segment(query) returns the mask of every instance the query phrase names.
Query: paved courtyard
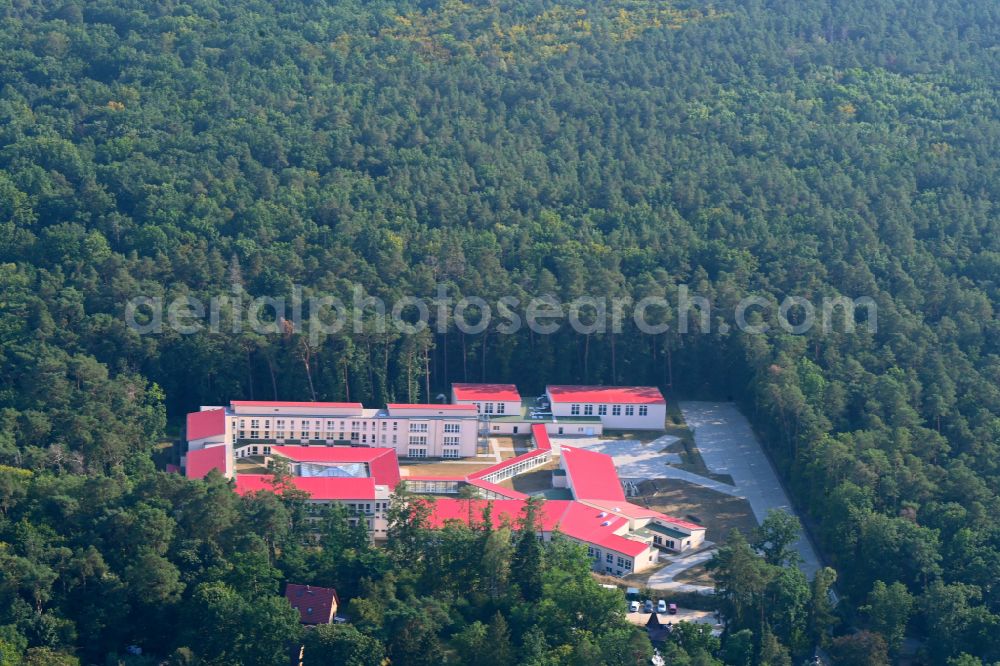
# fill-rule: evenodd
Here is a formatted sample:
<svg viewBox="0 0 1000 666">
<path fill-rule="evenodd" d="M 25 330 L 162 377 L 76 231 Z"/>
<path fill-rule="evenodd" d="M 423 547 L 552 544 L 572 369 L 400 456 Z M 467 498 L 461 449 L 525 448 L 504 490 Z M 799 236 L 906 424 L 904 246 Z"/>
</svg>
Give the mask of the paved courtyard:
<svg viewBox="0 0 1000 666">
<path fill-rule="evenodd" d="M 695 443 L 708 469 L 713 473 L 728 474 L 733 480 L 737 491 L 749 501 L 757 521 L 761 523 L 770 509 L 779 508 L 794 514 L 790 502 L 748 421 L 732 403 L 697 402 L 680 402 L 679 406 L 687 424 L 694 434 Z M 819 558 L 803 532 L 794 546 L 802 559 L 802 569 L 810 579 L 819 568 Z"/>
<path fill-rule="evenodd" d="M 677 437 L 666 435 L 646 443 L 637 440 L 625 439 L 608 440 L 595 437 L 580 438 L 565 442 L 566 445 L 584 448 L 606 454 L 613 458 L 619 477 L 628 480 L 640 480 L 654 478 L 663 478 L 669 470 L 668 463 L 681 463 L 680 454 L 663 452 L 665 447 L 678 440 Z"/>
<path fill-rule="evenodd" d="M 635 481 L 668 478 L 684 480 L 727 495 L 746 498 L 758 523 L 765 519 L 770 509 L 782 509 L 794 514 L 791 504 L 747 420 L 732 403 L 696 402 L 680 402 L 679 406 L 687 425 L 693 433 L 695 443 L 708 470 L 714 474 L 727 475 L 734 481 L 732 485 L 672 466 L 681 462 L 680 455 L 661 451 L 678 438 L 667 435 L 646 443 L 631 439 L 607 440 L 598 437 L 576 438 L 565 444 L 601 452 L 612 456 L 621 479 Z M 650 577 L 650 587 L 688 591 L 706 591 L 710 588 L 676 582 L 672 578 L 681 571 L 708 559 L 713 551 L 709 550 L 686 558 L 667 558 L 671 563 Z M 811 578 L 819 568 L 819 559 L 803 532 L 794 545 L 802 560 L 802 570 Z"/>
</svg>

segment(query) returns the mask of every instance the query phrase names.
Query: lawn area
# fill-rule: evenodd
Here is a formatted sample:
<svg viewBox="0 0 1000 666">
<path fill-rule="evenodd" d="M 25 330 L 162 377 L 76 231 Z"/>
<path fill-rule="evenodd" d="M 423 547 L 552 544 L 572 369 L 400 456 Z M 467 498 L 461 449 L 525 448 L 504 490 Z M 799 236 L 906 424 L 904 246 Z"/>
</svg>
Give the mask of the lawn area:
<svg viewBox="0 0 1000 666">
<path fill-rule="evenodd" d="M 731 496 L 681 480 L 673 479 L 657 479 L 643 482 L 639 484 L 640 495 L 629 499 L 633 502 L 679 518 L 691 520 L 688 516 L 696 516 L 702 525 L 706 526 L 706 539 L 718 543 L 723 542 L 731 529 L 738 529 L 746 535 L 758 525 L 747 500 Z"/>
<path fill-rule="evenodd" d="M 235 466 L 236 474 L 268 474 L 272 471 L 264 466 L 264 460 L 263 456 L 248 456 L 250 457 L 237 458 Z"/>
<path fill-rule="evenodd" d="M 532 449 L 529 436 L 500 436 L 490 437 L 490 442 L 491 450 L 495 453 L 499 453 L 501 460 L 506 460 L 526 452 Z"/>
</svg>

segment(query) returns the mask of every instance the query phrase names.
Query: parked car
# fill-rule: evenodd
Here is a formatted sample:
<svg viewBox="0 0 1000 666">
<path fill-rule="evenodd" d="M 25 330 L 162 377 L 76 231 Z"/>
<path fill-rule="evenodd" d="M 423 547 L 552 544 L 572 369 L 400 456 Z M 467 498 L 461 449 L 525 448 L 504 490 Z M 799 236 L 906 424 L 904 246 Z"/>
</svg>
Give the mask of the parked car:
<svg viewBox="0 0 1000 666">
<path fill-rule="evenodd" d="M 676 603 L 670 603 L 669 606 L 668 610 L 669 614 L 676 615 L 678 612 L 678 608 Z"/>
<path fill-rule="evenodd" d="M 652 613 L 654 609 L 654 605 L 652 600 L 651 600 L 646 599 L 644 603 L 644 611 L 647 613 Z"/>
<path fill-rule="evenodd" d="M 667 605 L 665 600 L 660 599 L 657 604 L 657 613 L 667 613 Z"/>
<path fill-rule="evenodd" d="M 638 600 L 634 600 L 629 603 L 629 612 L 634 613 L 640 611 L 640 604 Z"/>
</svg>

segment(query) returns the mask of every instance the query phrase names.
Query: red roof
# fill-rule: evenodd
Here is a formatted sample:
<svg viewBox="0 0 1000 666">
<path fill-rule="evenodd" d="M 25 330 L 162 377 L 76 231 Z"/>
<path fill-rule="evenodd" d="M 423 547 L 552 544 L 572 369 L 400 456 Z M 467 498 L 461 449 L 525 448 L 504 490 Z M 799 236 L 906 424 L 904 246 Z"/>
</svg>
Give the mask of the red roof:
<svg viewBox="0 0 1000 666">
<path fill-rule="evenodd" d="M 690 530 L 704 530 L 705 526 L 679 519 L 663 513 L 628 502 L 617 502 L 602 500 L 584 500 L 589 504 L 621 515 L 630 519 L 653 518 Z"/>
<path fill-rule="evenodd" d="M 574 402 L 583 403 L 656 404 L 666 404 L 665 399 L 657 387 L 645 386 L 619 387 L 593 386 L 553 385 L 547 387 L 547 391 L 553 402 L 562 403 Z"/>
<path fill-rule="evenodd" d="M 291 481 L 296 488 L 309 494 L 312 500 L 322 501 L 329 500 L 372 500 L 376 499 L 375 480 L 371 478 L 323 477 L 292 477 Z M 259 491 L 274 491 L 271 475 L 261 474 L 241 474 L 237 476 L 235 489 L 238 494 L 242 495 Z"/>
<path fill-rule="evenodd" d="M 452 388 L 455 399 L 478 401 L 483 400 L 506 401 L 515 401 L 520 402 L 521 398 L 516 385 L 512 384 L 490 383 L 453 383 Z"/>
<path fill-rule="evenodd" d="M 457 520 L 467 525 L 470 513 L 474 521 L 481 521 L 482 511 L 489 504 L 493 505 L 491 519 L 494 526 L 498 526 L 505 522 L 515 524 L 521 518 L 526 501 L 518 499 L 497 500 L 438 498 L 435 502 L 434 509 L 429 519 L 429 525 L 433 528 L 442 528 L 447 521 Z M 539 516 L 541 531 L 550 532 L 555 528 L 565 508 L 571 502 L 564 500 L 550 500 L 543 503 Z"/>
<path fill-rule="evenodd" d="M 633 557 L 637 556 L 649 548 L 647 544 L 614 534 L 615 530 L 621 529 L 628 523 L 625 519 L 601 512 L 580 502 L 563 500 L 548 500 L 543 503 L 539 515 L 540 532 L 551 532 L 558 530 L 571 538 Z M 447 498 L 436 500 L 434 510 L 429 520 L 431 528 L 441 528 L 449 519 L 468 524 L 470 514 L 474 521 L 481 521 L 483 510 L 488 503 L 492 505 L 492 521 L 495 526 L 507 522 L 515 525 L 522 516 L 525 504 L 524 500 L 468 500 Z"/>
<path fill-rule="evenodd" d="M 211 470 L 216 469 L 222 474 L 226 475 L 226 446 L 220 445 L 187 452 L 186 459 L 186 477 L 196 479 L 204 478 Z"/>
<path fill-rule="evenodd" d="M 626 500 L 612 458 L 605 454 L 563 445 L 561 449 L 562 463 L 566 471 L 574 497 L 583 500 L 607 500 L 625 502 Z"/>
<path fill-rule="evenodd" d="M 626 519 L 590 507 L 580 502 L 570 502 L 559 523 L 559 530 L 568 536 L 634 557 L 646 550 L 649 546 L 645 543 L 614 534 L 614 532 L 626 526 L 628 522 Z"/>
<path fill-rule="evenodd" d="M 531 432 L 536 444 L 538 450 L 551 450 L 551 444 L 548 433 L 544 424 L 533 424 L 531 427 Z"/>
<path fill-rule="evenodd" d="M 370 475 L 377 484 L 393 487 L 400 481 L 398 462 L 395 450 L 391 448 L 382 448 L 284 445 L 271 447 L 271 453 L 299 462 L 334 463 L 367 463 Z"/>
<path fill-rule="evenodd" d="M 296 402 L 278 401 L 231 401 L 232 407 L 272 407 L 276 408 L 287 407 L 314 408 L 363 408 L 362 403 L 352 402 L 320 402 L 300 401 Z"/>
<path fill-rule="evenodd" d="M 226 430 L 226 416 L 224 408 L 218 408 L 188 413 L 186 421 L 186 434 L 188 442 L 214 436 L 224 435 Z"/>
<path fill-rule="evenodd" d="M 286 587 L 285 596 L 294 609 L 298 610 L 301 623 L 310 625 L 319 624 L 328 624 L 332 621 L 338 607 L 339 602 L 336 591 L 332 588 L 327 588 L 289 583 Z"/>
</svg>

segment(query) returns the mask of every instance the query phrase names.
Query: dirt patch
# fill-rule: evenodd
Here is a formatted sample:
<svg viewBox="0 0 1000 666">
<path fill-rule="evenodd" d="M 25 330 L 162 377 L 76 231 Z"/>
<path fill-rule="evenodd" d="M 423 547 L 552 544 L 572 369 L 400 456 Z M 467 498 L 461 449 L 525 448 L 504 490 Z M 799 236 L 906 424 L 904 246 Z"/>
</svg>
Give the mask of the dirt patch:
<svg viewBox="0 0 1000 666">
<path fill-rule="evenodd" d="M 545 491 L 552 488 L 552 470 L 558 469 L 558 461 L 551 461 L 543 466 L 512 478 L 503 481 L 498 485 L 528 494 Z"/>
<path fill-rule="evenodd" d="M 449 461 L 432 461 L 428 462 L 400 461 L 400 468 L 408 470 L 408 474 L 416 476 L 459 476 L 463 477 L 496 464 L 495 461 L 460 463 Z"/>
<path fill-rule="evenodd" d="M 673 479 L 657 479 L 645 481 L 639 484 L 640 495 L 629 500 L 635 503 L 683 519 L 691 520 L 696 516 L 698 522 L 706 527 L 706 539 L 721 544 L 732 529 L 738 529 L 746 535 L 757 526 L 749 501 L 731 496 L 681 480 Z"/>
<path fill-rule="evenodd" d="M 491 450 L 495 453 L 499 453 L 501 460 L 506 460 L 526 452 L 532 449 L 529 436 L 497 436 L 495 437 L 490 437 L 490 444 Z"/>
<path fill-rule="evenodd" d="M 598 437 L 603 440 L 628 440 L 637 441 L 643 443 L 649 443 L 667 434 L 673 434 L 665 431 L 655 430 L 627 431 L 628 430 L 603 430 L 605 431 Z"/>
<path fill-rule="evenodd" d="M 235 468 L 237 474 L 270 474 L 271 472 L 264 464 L 264 458 L 261 456 L 251 456 L 236 459 Z"/>
<path fill-rule="evenodd" d="M 684 570 L 674 576 L 674 580 L 678 582 L 690 584 L 707 586 L 711 587 L 715 585 L 715 580 L 706 568 L 704 564 L 699 564 Z"/>
</svg>

